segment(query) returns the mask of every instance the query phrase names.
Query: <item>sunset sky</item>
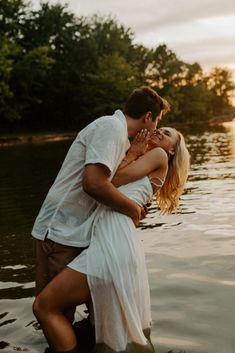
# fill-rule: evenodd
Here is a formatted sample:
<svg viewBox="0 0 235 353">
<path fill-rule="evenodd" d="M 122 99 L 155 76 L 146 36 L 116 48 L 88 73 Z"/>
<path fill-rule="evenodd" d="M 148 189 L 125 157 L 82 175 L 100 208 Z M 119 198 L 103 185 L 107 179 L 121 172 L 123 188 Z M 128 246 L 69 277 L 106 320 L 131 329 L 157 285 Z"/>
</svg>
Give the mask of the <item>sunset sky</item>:
<svg viewBox="0 0 235 353">
<path fill-rule="evenodd" d="M 74 0 L 61 1 L 61 3 L 69 3 L 69 8 L 79 16 L 89 16 L 93 14 L 108 15 L 112 15 L 127 28 L 130 27 L 135 34 L 135 41 L 149 47 L 155 47 L 164 42 L 170 49 L 174 51 L 179 58 L 189 63 L 198 62 L 206 72 L 216 66 L 225 67 L 231 69 L 235 78 L 235 0 L 143 0 Z M 33 0 L 34 5 L 40 2 L 38 0 Z M 49 3 L 54 3 L 59 2 L 54 0 L 50 0 Z"/>
</svg>

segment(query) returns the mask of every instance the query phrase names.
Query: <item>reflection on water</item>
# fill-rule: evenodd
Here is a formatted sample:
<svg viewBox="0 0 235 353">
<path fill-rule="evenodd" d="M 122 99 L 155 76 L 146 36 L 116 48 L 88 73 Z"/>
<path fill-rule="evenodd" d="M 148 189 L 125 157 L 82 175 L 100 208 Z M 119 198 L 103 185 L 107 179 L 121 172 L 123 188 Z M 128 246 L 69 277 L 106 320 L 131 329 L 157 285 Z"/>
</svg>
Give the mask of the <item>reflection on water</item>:
<svg viewBox="0 0 235 353">
<path fill-rule="evenodd" d="M 223 126 L 207 128 L 192 132 L 184 130 L 191 154 L 191 169 L 187 189 L 181 200 L 182 213 L 170 216 L 160 216 L 154 203 L 151 208 L 148 216 L 139 227 L 145 248 L 151 289 L 153 326 L 152 331 L 153 341 L 160 353 L 171 350 L 195 353 L 235 353 L 234 327 L 235 323 L 234 298 L 235 294 L 235 222 L 234 218 L 235 202 L 235 122 Z M 30 237 L 30 230 L 41 203 L 61 164 L 71 141 L 59 141 L 40 144 L 29 144 L 5 147 L 0 149 L 1 168 L 0 173 L 0 246 L 1 250 L 0 307 L 0 351 L 9 353 L 20 350 L 38 353 L 43 351 L 45 342 L 31 312 L 31 304 L 33 299 L 34 269 L 33 243 Z"/>
<path fill-rule="evenodd" d="M 223 124 L 223 126 L 226 130 L 227 131 L 228 131 L 231 137 L 231 145 L 230 143 L 231 153 L 232 155 L 235 159 L 235 118 L 233 121 L 229 122 Z"/>
</svg>

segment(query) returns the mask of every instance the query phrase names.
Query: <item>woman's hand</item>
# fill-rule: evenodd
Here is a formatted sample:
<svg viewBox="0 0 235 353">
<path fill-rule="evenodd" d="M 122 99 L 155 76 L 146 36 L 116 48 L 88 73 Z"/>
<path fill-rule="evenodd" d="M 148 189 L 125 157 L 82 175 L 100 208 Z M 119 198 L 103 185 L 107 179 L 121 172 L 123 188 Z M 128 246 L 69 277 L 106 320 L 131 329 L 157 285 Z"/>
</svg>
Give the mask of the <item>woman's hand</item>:
<svg viewBox="0 0 235 353">
<path fill-rule="evenodd" d="M 150 137 L 150 134 L 147 129 L 143 129 L 137 134 L 132 142 L 130 147 L 126 155 L 119 166 L 113 179 L 112 178 L 112 183 L 115 185 L 117 178 L 118 172 L 125 167 L 135 161 L 141 156 L 145 153 L 148 145 L 148 141 Z"/>
<path fill-rule="evenodd" d="M 147 129 L 143 129 L 138 133 L 137 134 L 131 143 L 131 145 L 129 149 L 126 157 L 129 158 L 131 159 L 129 160 L 136 160 L 146 152 L 150 135 L 149 131 Z"/>
</svg>

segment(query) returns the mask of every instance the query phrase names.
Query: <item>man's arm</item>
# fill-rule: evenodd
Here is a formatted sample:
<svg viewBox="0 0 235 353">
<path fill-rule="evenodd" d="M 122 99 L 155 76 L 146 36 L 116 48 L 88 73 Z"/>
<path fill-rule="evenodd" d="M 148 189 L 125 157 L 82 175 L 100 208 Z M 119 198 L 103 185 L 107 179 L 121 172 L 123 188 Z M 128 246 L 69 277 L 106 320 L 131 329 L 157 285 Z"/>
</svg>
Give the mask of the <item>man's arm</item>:
<svg viewBox="0 0 235 353">
<path fill-rule="evenodd" d="M 108 178 L 110 173 L 107 167 L 101 164 L 88 164 L 85 168 L 82 182 L 83 190 L 93 198 L 97 201 L 107 206 L 116 211 L 124 214 L 132 218 L 133 222 L 137 225 L 143 217 L 143 209 L 136 203 L 127 197 L 118 190 L 111 182 Z"/>
</svg>

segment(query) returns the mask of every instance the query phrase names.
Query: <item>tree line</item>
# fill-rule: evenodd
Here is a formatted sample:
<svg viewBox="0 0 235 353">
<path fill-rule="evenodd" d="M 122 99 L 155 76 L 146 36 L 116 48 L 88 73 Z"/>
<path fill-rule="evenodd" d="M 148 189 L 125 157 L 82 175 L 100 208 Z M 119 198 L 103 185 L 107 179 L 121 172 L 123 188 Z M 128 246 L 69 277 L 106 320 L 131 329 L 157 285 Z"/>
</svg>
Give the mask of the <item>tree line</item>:
<svg viewBox="0 0 235 353">
<path fill-rule="evenodd" d="M 80 129 L 99 116 L 112 113 L 116 109 L 122 107 L 128 94 L 136 87 L 148 84 L 171 103 L 171 110 L 168 116 L 168 121 L 177 122 L 200 122 L 232 112 L 231 98 L 235 88 L 231 71 L 225 68 L 216 67 L 208 74 L 204 73 L 199 63 L 190 64 L 183 61 L 169 48 L 164 44 L 151 49 L 134 42 L 134 32 L 119 23 L 115 18 L 95 16 L 89 17 L 78 17 L 62 4 L 51 5 L 44 1 L 37 10 L 24 0 L 0 0 L 0 123 L 3 128 L 9 129 L 24 128 L 38 130 L 49 128 L 62 129 Z"/>
</svg>

